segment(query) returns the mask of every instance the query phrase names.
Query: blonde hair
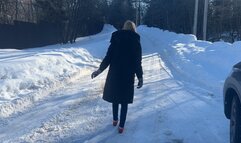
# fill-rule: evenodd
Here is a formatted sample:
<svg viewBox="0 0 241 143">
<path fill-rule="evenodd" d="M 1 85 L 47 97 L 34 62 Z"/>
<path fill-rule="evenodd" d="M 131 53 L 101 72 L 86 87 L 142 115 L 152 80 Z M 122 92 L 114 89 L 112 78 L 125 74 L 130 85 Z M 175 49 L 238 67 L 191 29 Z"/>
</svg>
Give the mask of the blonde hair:
<svg viewBox="0 0 241 143">
<path fill-rule="evenodd" d="M 136 32 L 136 27 L 135 23 L 129 20 L 128 20 L 124 23 L 123 30 L 130 30 Z"/>
</svg>

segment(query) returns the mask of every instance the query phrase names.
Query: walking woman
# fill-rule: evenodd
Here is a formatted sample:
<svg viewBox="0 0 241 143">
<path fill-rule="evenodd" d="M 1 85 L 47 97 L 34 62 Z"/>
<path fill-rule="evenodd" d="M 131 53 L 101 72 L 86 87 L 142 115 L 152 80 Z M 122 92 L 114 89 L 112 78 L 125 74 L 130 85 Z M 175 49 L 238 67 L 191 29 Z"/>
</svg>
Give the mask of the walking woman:
<svg viewBox="0 0 241 143">
<path fill-rule="evenodd" d="M 109 66 L 109 69 L 104 89 L 103 95 L 103 99 L 108 102 L 112 103 L 113 117 L 113 126 L 117 125 L 119 120 L 119 127 L 118 129 L 119 133 L 123 133 L 128 108 L 128 104 L 133 103 L 134 90 L 135 74 L 138 79 L 138 83 L 137 88 L 141 88 L 143 84 L 143 76 L 142 78 L 143 73 L 141 64 L 142 58 L 142 52 L 140 42 L 140 36 L 136 32 L 136 27 L 133 22 L 128 20 L 125 23 L 122 30 L 119 30 L 113 33 L 110 42 L 111 43 L 108 49 L 107 53 L 100 66 L 98 70 L 92 73 L 91 77 L 94 78 L 102 72 Z M 121 106 L 120 120 L 118 118 L 118 113 L 119 103 Z"/>
</svg>

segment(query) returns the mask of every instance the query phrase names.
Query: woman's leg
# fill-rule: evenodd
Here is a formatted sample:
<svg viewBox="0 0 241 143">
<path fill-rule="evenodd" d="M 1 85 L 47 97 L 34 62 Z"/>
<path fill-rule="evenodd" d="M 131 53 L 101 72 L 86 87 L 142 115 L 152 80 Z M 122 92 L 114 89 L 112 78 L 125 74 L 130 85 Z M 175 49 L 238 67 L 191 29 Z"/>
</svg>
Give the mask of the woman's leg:
<svg viewBox="0 0 241 143">
<path fill-rule="evenodd" d="M 117 121 L 118 119 L 118 108 L 119 104 L 113 103 L 112 104 L 113 118 L 114 121 Z"/>
<path fill-rule="evenodd" d="M 122 128 L 124 128 L 125 123 L 126 119 L 127 112 L 128 108 L 128 104 L 126 103 L 122 104 L 121 105 L 121 111 L 120 122 L 119 126 Z"/>
</svg>

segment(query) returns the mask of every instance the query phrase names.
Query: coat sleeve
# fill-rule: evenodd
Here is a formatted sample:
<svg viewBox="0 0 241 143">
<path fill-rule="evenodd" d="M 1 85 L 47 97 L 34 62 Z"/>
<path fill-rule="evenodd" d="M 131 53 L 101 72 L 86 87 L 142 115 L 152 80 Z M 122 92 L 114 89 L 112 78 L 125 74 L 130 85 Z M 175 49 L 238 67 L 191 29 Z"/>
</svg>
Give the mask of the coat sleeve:
<svg viewBox="0 0 241 143">
<path fill-rule="evenodd" d="M 138 79 L 143 78 L 143 74 L 142 63 L 142 50 L 140 42 L 140 38 L 139 37 L 137 44 L 137 46 L 136 57 L 137 55 L 136 60 L 136 68 L 135 71 L 137 72 L 135 72 Z"/>
<path fill-rule="evenodd" d="M 109 65 L 111 61 L 111 58 L 113 46 L 113 38 L 114 40 L 113 36 L 113 34 L 110 41 L 110 43 L 111 43 L 109 47 L 106 55 L 100 65 L 99 69 L 101 72 L 105 70 Z"/>
</svg>

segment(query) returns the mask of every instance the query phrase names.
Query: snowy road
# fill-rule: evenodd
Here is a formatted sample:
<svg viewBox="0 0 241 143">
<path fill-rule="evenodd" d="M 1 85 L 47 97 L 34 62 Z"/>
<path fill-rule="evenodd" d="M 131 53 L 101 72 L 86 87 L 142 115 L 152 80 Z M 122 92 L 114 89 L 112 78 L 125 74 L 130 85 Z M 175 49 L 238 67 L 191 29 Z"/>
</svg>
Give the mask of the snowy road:
<svg viewBox="0 0 241 143">
<path fill-rule="evenodd" d="M 203 90 L 194 87 L 196 86 L 187 87 L 182 82 L 177 80 L 172 76 L 160 57 L 156 52 L 143 57 L 144 83 L 144 87 L 139 90 L 135 90 L 135 95 L 134 104 L 130 105 L 124 134 L 117 134 L 117 128 L 111 125 L 112 118 L 111 105 L 103 101 L 101 97 L 106 72 L 99 77 L 93 80 L 88 76 L 78 79 L 64 88 L 52 93 L 44 99 L 35 104 L 32 108 L 23 112 L 15 117 L 7 118 L 3 119 L 0 130 L 0 142 L 58 142 L 113 143 L 123 142 L 128 143 L 189 143 L 228 143 L 228 131 L 227 129 L 228 123 L 222 124 L 223 122 L 227 122 L 223 114 L 222 104 L 218 102 L 211 96 Z"/>
<path fill-rule="evenodd" d="M 181 82 L 174 79 L 173 78 L 168 71 L 167 67 L 164 66 L 158 54 L 146 56 L 143 61 L 144 73 L 145 73 L 144 77 L 145 85 L 142 90 L 137 90 L 134 104 L 130 106 L 128 114 L 125 133 L 122 135 L 117 134 L 116 128 L 110 127 L 101 131 L 86 142 L 106 142 L 110 143 L 112 142 L 145 143 L 149 142 L 158 143 L 228 143 L 228 137 L 227 124 L 221 124 L 225 118 L 223 118 L 222 106 L 218 103 L 212 102 L 212 98 L 202 92 L 195 92 L 187 91 L 185 86 Z M 219 108 L 220 113 L 211 109 L 213 108 Z M 105 125 L 109 126 L 110 122 Z"/>
<path fill-rule="evenodd" d="M 91 72 L 95 70 L 106 53 L 111 33 L 117 29 L 107 24 L 101 33 L 87 37 L 79 38 L 75 44 L 58 45 L 53 45 L 41 48 L 36 48 L 24 50 L 0 50 L 0 60 L 1 64 L 0 75 L 0 142 L 9 143 L 29 142 L 32 143 L 53 143 L 57 142 L 68 143 L 162 143 L 228 143 L 229 139 L 229 125 L 228 120 L 224 117 L 221 90 L 226 75 L 233 64 L 240 59 L 239 44 L 232 45 L 225 43 L 214 43 L 196 40 L 194 35 L 190 35 L 178 34 L 154 28 L 143 26 L 138 27 L 138 32 L 141 36 L 141 43 L 143 50 L 144 85 L 140 90 L 135 89 L 135 95 L 134 104 L 129 105 L 126 126 L 123 134 L 118 134 L 117 127 L 112 126 L 112 117 L 111 104 L 102 100 L 102 93 L 107 71 L 94 79 L 90 79 Z M 224 57 L 229 57 L 229 61 L 219 63 Z"/>
</svg>

